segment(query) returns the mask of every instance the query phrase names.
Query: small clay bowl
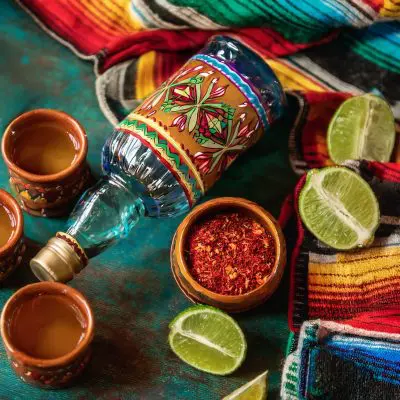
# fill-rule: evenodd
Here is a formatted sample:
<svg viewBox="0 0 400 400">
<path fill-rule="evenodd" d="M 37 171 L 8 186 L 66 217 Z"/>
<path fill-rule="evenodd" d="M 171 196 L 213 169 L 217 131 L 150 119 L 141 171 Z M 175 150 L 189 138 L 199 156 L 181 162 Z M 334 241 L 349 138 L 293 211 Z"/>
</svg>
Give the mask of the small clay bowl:
<svg viewBox="0 0 400 400">
<path fill-rule="evenodd" d="M 18 290 L 7 302 L 4 307 L 1 315 L 0 324 L 1 334 L 7 354 L 10 363 L 16 373 L 24 382 L 47 389 L 54 389 L 69 386 L 82 372 L 88 363 L 91 355 L 91 344 L 94 334 L 94 319 L 92 311 L 88 302 L 84 296 L 76 290 L 62 283 L 50 282 L 41 282 L 28 285 Z M 52 359 L 42 359 L 33 357 L 20 350 L 14 343 L 10 327 L 17 308 L 20 304 L 35 296 L 42 295 L 47 294 L 62 296 L 73 305 L 78 308 L 84 319 L 84 337 L 71 352 L 64 355 L 64 356 Z"/>
<path fill-rule="evenodd" d="M 171 249 L 171 266 L 174 278 L 182 291 L 192 302 L 207 304 L 233 313 L 245 311 L 260 305 L 272 295 L 278 286 L 281 279 L 286 261 L 286 250 L 285 241 L 280 227 L 275 219 L 264 209 L 255 203 L 245 199 L 226 197 L 209 201 L 194 208 L 186 217 L 179 226 L 174 237 Z M 211 215 L 226 211 L 243 213 L 253 218 L 271 233 L 275 241 L 276 253 L 275 263 L 271 273 L 265 283 L 253 290 L 241 295 L 224 295 L 218 294 L 207 289 L 202 286 L 191 276 L 185 257 L 185 253 L 188 234 L 192 226 L 202 219 Z"/>
<path fill-rule="evenodd" d="M 6 244 L 0 247 L 0 282 L 6 279 L 16 268 L 21 262 L 25 247 L 23 235 L 23 227 L 24 223 L 23 218 L 23 214 L 20 207 L 15 199 L 10 194 L 5 191 L 0 189 L 0 204 L 5 206 L 10 213 L 11 221 L 13 227 L 13 231 L 12 235 Z"/>
<path fill-rule="evenodd" d="M 7 126 L 2 139 L 2 154 L 9 171 L 11 188 L 23 209 L 31 215 L 49 217 L 56 217 L 67 215 L 81 193 L 87 188 L 90 178 L 90 172 L 86 160 L 88 145 L 87 137 L 84 128 L 71 116 L 61 111 L 49 109 L 37 109 L 25 113 L 17 117 Z M 21 168 L 14 162 L 13 152 L 18 134 L 24 127 L 39 124 L 45 122 L 50 122 L 72 135 L 79 145 L 79 149 L 73 162 L 69 167 L 57 173 L 48 175 L 40 175 L 32 173 Z"/>
</svg>

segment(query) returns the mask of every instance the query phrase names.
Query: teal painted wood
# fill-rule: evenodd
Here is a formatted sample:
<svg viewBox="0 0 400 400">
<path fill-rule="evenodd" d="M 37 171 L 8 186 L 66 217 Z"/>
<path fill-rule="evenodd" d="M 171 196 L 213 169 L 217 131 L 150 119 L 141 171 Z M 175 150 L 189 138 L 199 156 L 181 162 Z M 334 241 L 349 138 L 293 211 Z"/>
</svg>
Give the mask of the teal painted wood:
<svg viewBox="0 0 400 400">
<path fill-rule="evenodd" d="M 286 318 L 288 282 L 283 283 L 277 293 L 263 306 L 254 311 L 235 317 L 244 329 L 249 345 L 248 356 L 243 366 L 231 377 L 218 377 L 197 371 L 178 360 L 169 349 L 167 342 L 168 324 L 171 319 L 190 304 L 177 288 L 170 271 L 169 250 L 172 236 L 182 217 L 169 220 L 143 220 L 125 241 L 92 261 L 85 271 L 70 284 L 86 295 L 93 307 L 97 323 L 92 364 L 73 388 L 49 392 L 30 387 L 15 377 L 8 364 L 3 348 L 0 344 L 0 399 L 11 400 L 28 399 L 32 400 L 95 399 L 219 399 L 264 370 L 270 369 L 270 398 L 278 398 L 281 366 L 284 358 L 288 332 Z M 99 174 L 101 146 L 111 128 L 99 109 L 94 90 L 94 76 L 92 63 L 81 60 L 64 47 L 49 37 L 16 5 L 9 0 L 1 5 L 0 24 L 4 33 L 0 39 L 0 91 L 1 95 L 0 132 L 18 114 L 30 109 L 44 107 L 61 109 L 77 118 L 86 128 L 89 139 L 89 162 L 94 172 Z M 258 202 L 277 216 L 281 203 L 296 181 L 288 165 L 287 142 L 291 118 L 286 118 L 265 138 L 238 161 L 211 191 L 206 199 L 221 196 L 242 196 Z M 25 214 L 25 231 L 28 238 L 43 243 L 61 227 L 63 221 L 30 217 Z M 0 287 L 0 308 L 16 289 L 34 279 L 26 263 Z M 1 160 L 0 169 L 0 187 L 9 189 L 6 168 Z"/>
</svg>

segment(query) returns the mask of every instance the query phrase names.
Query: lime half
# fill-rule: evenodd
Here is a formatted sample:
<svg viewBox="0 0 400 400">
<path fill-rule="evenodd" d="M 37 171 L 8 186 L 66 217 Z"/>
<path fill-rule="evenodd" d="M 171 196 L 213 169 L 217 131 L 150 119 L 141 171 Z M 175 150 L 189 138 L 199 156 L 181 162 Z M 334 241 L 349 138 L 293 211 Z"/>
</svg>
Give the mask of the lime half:
<svg viewBox="0 0 400 400">
<path fill-rule="evenodd" d="M 267 397 L 268 385 L 267 379 L 268 371 L 266 371 L 260 375 L 253 380 L 247 383 L 236 390 L 229 395 L 223 398 L 222 400 L 266 400 Z"/>
<path fill-rule="evenodd" d="M 306 226 L 319 240 L 336 249 L 345 250 L 363 246 L 371 241 L 379 223 L 379 208 L 377 200 L 369 185 L 358 175 L 345 167 L 328 167 L 320 170 L 312 170 L 308 172 L 305 184 L 299 196 L 299 210 L 302 221 Z"/>
<path fill-rule="evenodd" d="M 345 101 L 338 109 L 334 115 L 329 125 L 327 139 L 330 158 L 337 164 L 341 164 L 347 160 L 355 160 L 364 159 L 385 162 L 389 161 L 392 153 L 395 141 L 395 126 L 394 117 L 390 106 L 386 101 L 379 97 L 369 94 L 361 96 L 353 97 Z"/>
<path fill-rule="evenodd" d="M 194 367 L 200 370 L 214 374 L 221 375 L 229 374 L 236 370 L 243 362 L 246 354 L 247 344 L 243 333 L 239 326 L 230 316 L 219 310 L 212 307 L 199 305 L 189 308 L 177 316 L 170 324 L 169 344 L 174 353 L 185 362 Z"/>
</svg>

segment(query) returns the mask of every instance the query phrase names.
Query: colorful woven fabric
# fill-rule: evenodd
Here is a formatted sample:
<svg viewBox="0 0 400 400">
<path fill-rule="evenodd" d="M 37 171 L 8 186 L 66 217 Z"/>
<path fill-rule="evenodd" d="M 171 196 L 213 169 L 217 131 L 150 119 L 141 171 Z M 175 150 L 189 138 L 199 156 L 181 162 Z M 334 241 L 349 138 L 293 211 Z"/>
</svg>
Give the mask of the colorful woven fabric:
<svg viewBox="0 0 400 400">
<path fill-rule="evenodd" d="M 400 163 L 384 163 L 361 161 L 349 161 L 346 165 L 366 180 L 376 195 L 380 206 L 381 220 L 372 245 L 367 248 L 348 252 L 339 252 L 323 244 L 305 228 L 298 213 L 297 200 L 305 181 L 305 174 L 300 178 L 293 195 L 287 199 L 282 209 L 280 222 L 285 225 L 294 211 L 297 227 L 296 244 L 291 257 L 291 281 L 289 305 L 289 324 L 292 331 L 298 333 L 301 326 L 300 336 L 294 334 L 289 341 L 288 354 L 282 376 L 281 397 L 288 400 L 307 399 L 391 399 L 400 397 L 400 219 Z M 314 118 L 309 117 L 320 105 L 317 94 L 310 93 L 302 98 L 309 99 L 309 106 L 300 111 L 304 124 L 299 117 L 291 136 L 292 164 L 296 171 L 329 165 L 330 161 L 326 154 L 325 129 L 331 114 L 314 113 Z M 334 111 L 347 95 L 333 93 L 325 96 L 327 110 Z M 360 341 L 359 336 L 369 337 Z M 323 321 L 308 322 L 315 319 Z M 339 336 L 331 332 L 340 332 Z"/>
<path fill-rule="evenodd" d="M 293 170 L 300 175 L 312 168 L 318 168 L 333 165 L 329 157 L 326 138 L 329 123 L 333 115 L 340 105 L 344 101 L 352 95 L 348 93 L 338 92 L 328 92 L 324 93 L 318 92 L 301 92 L 297 91 L 292 93 L 297 99 L 299 106 L 297 121 L 292 128 L 289 141 L 290 160 Z M 397 142 L 390 161 L 396 162 L 400 162 L 400 148 L 399 143 L 400 136 L 398 135 Z M 397 118 L 397 131 L 400 132 L 400 126 Z M 399 98 L 395 92 L 395 98 Z"/>
<path fill-rule="evenodd" d="M 400 23 L 393 20 L 400 16 L 400 4 L 398 0 L 306 0 L 299 2 L 291 0 L 224 0 L 219 2 L 187 0 L 62 0 L 53 1 L 33 0 L 18 0 L 47 31 L 82 57 L 94 60 L 97 77 L 96 88 L 101 108 L 111 122 L 116 123 L 176 70 L 214 34 L 221 33 L 230 35 L 244 42 L 262 56 L 273 67 L 286 89 L 308 91 L 344 91 L 354 94 L 372 91 L 383 93 L 395 106 L 399 96 L 399 85 L 390 84 L 398 78 L 400 51 Z"/>
<path fill-rule="evenodd" d="M 360 315 L 360 319 L 374 321 L 373 330 L 356 328 L 346 322 L 342 324 L 318 320 L 304 323 L 299 337 L 297 349 L 287 357 L 282 377 L 281 398 L 285 400 L 321 399 L 347 399 L 358 400 L 367 399 L 374 400 L 399 398 L 400 394 L 400 311 L 398 307 L 383 315 L 377 314 L 365 316 Z M 356 320 L 350 322 L 357 325 Z M 380 327 L 378 332 L 376 324 Z M 365 328 L 364 322 L 360 322 Z"/>
<path fill-rule="evenodd" d="M 400 306 L 400 223 L 399 218 L 400 190 L 400 163 L 383 163 L 360 161 L 354 161 L 346 164 L 367 181 L 378 198 L 381 214 L 381 222 L 372 245 L 367 248 L 348 252 L 339 252 L 325 245 L 313 236 L 302 223 L 296 206 L 299 193 L 304 185 L 305 175 L 301 178 L 294 192 L 294 200 L 297 222 L 297 238 L 291 261 L 291 283 L 289 307 L 289 324 L 292 331 L 298 331 L 304 321 L 317 318 L 338 321 L 353 318 L 364 312 L 382 311 L 390 306 Z M 281 222 L 287 219 L 291 209 L 290 204 L 286 204 L 281 215 Z"/>
<path fill-rule="evenodd" d="M 332 114 L 348 96 L 370 92 L 384 96 L 392 106 L 400 132 L 400 21 L 400 0 L 221 0 L 217 2 L 209 0 L 18 0 L 44 29 L 83 58 L 93 60 L 97 77 L 96 90 L 101 108 L 109 120 L 115 124 L 174 72 L 214 34 L 222 33 L 240 40 L 264 58 L 274 70 L 286 90 L 291 92 L 289 104 L 297 104 L 300 112 L 289 136 L 290 161 L 295 172 L 300 175 L 309 169 L 330 165 L 326 144 L 326 129 Z M 392 306 L 399 306 L 400 296 L 400 232 L 399 223 L 400 165 L 362 162 L 353 162 L 349 166 L 367 180 L 379 198 L 382 220 L 373 245 L 363 252 L 338 253 L 320 243 L 305 229 L 297 215 L 297 240 L 291 263 L 291 293 L 289 315 L 291 329 L 297 333 L 303 321 L 314 318 L 343 321 L 355 328 L 380 332 L 388 321 L 377 321 L 377 310 L 389 319 L 393 316 Z M 333 350 L 324 343 L 307 360 L 301 351 L 292 352 L 297 346 L 297 335 L 289 343 L 290 354 L 286 362 L 284 391 L 286 398 L 298 398 L 299 388 L 304 398 L 324 398 L 327 387 L 345 395 L 348 388 L 339 385 L 334 387 L 330 376 L 340 382 L 347 382 L 340 377 L 350 377 L 355 385 L 359 383 L 373 384 L 386 393 L 393 394 L 393 384 L 384 382 L 381 372 L 369 376 L 358 366 L 368 364 L 367 358 L 348 359 L 339 350 L 350 355 L 348 343 L 332 341 Z M 304 182 L 303 177 L 296 188 L 294 197 L 284 204 L 281 223 L 288 221 L 295 207 L 297 196 Z M 310 326 L 310 340 L 300 342 L 318 344 L 319 324 Z M 312 385 L 304 385 L 304 371 L 314 371 L 316 376 L 324 378 L 311 380 Z M 400 161 L 400 154 L 395 152 L 391 160 Z M 381 362 L 390 363 L 393 353 Z M 397 327 L 390 326 L 391 333 L 397 333 Z M 308 388 L 312 388 L 312 395 L 308 396 Z"/>
</svg>

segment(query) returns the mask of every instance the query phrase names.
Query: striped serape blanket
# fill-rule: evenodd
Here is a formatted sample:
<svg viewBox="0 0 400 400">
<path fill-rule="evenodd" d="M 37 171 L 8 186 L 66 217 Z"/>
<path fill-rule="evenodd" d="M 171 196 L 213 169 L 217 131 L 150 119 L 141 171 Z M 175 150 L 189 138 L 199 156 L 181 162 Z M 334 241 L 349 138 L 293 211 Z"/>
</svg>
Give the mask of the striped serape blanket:
<svg viewBox="0 0 400 400">
<path fill-rule="evenodd" d="M 379 203 L 381 214 L 380 226 L 376 232 L 374 241 L 368 248 L 345 252 L 339 252 L 325 245 L 313 236 L 302 223 L 296 207 L 298 196 L 305 182 L 305 174 L 299 181 L 294 191 L 294 207 L 297 223 L 297 238 L 290 265 L 291 282 L 289 306 L 289 326 L 293 332 L 298 332 L 303 322 L 307 320 L 318 319 L 339 321 L 354 318 L 359 314 L 371 311 L 379 311 L 392 306 L 400 306 L 400 222 L 399 218 L 400 192 L 400 163 L 384 163 L 361 161 L 352 161 L 345 164 L 367 181 L 376 195 Z M 291 210 L 290 200 L 284 205 L 280 219 L 283 224 Z"/>
<path fill-rule="evenodd" d="M 96 90 L 102 110 L 113 124 L 122 119 L 138 102 L 149 94 L 176 70 L 214 34 L 223 33 L 236 38 L 252 48 L 270 64 L 287 90 L 311 91 L 320 93 L 335 91 L 356 94 L 367 92 L 380 93 L 392 103 L 397 117 L 400 117 L 400 85 L 394 82 L 399 82 L 400 64 L 400 22 L 396 20 L 400 15 L 400 0 L 226 0 L 215 1 L 207 0 L 17 0 L 44 29 L 83 58 L 93 60 L 97 77 Z"/>
<path fill-rule="evenodd" d="M 81 57 L 93 61 L 96 78 L 96 91 L 101 108 L 111 123 L 115 124 L 173 73 L 213 35 L 223 33 L 241 41 L 260 55 L 272 68 L 300 111 L 291 132 L 289 145 L 290 159 L 294 171 L 300 175 L 309 169 L 331 164 L 326 147 L 326 128 L 334 111 L 349 96 L 370 93 L 381 95 L 391 104 L 400 130 L 400 0 L 81 0 L 17 0 L 46 31 Z M 379 198 L 382 220 L 373 245 L 363 252 L 338 253 L 320 243 L 306 230 L 298 219 L 297 244 L 292 257 L 289 320 L 294 339 L 290 344 L 291 352 L 286 362 L 282 393 L 285 398 L 351 399 L 380 398 L 365 396 L 377 392 L 360 387 L 374 385 L 389 398 L 397 398 L 398 380 L 387 380 L 381 369 L 370 372 L 371 359 L 376 356 L 383 365 L 396 365 L 398 337 L 389 343 L 385 335 L 385 321 L 378 324 L 381 333 L 359 339 L 359 332 L 345 333 L 339 325 L 351 319 L 355 328 L 374 330 L 368 325 L 369 317 L 376 320 L 376 313 L 390 313 L 389 307 L 400 307 L 400 227 L 400 164 L 383 164 L 360 161 L 347 165 L 366 179 Z M 281 222 L 287 221 L 295 208 L 289 201 L 284 204 Z M 326 327 L 326 322 L 304 322 L 310 319 L 335 320 L 337 325 Z M 302 177 L 295 191 L 294 200 L 305 181 Z M 356 388 L 360 397 L 348 393 L 349 387 Z M 346 376 L 355 382 L 345 387 Z M 330 397 L 325 393 L 328 387 L 335 395 Z M 300 326 L 305 323 L 298 343 Z M 392 160 L 399 161 L 400 157 L 395 153 Z M 288 380 L 288 370 L 294 378 Z"/>
<path fill-rule="evenodd" d="M 313 236 L 303 224 L 298 213 L 297 200 L 305 181 L 305 174 L 299 181 L 294 191 L 294 195 L 286 201 L 281 214 L 281 223 L 288 221 L 291 211 L 295 211 L 297 230 L 296 244 L 292 254 L 290 269 L 289 324 L 292 334 L 282 377 L 281 393 L 282 399 L 389 399 L 400 398 L 400 188 L 400 164 L 362 161 L 347 161 L 345 165 L 366 180 L 376 195 L 380 206 L 381 220 L 373 242 L 368 248 L 344 252 L 340 252 L 325 245 Z M 386 341 L 387 338 L 396 338 L 394 342 Z M 369 336 L 362 340 L 357 336 Z"/>
<path fill-rule="evenodd" d="M 378 312 L 361 315 L 356 319 L 340 323 L 322 320 L 308 321 L 303 324 L 301 330 L 295 350 L 288 355 L 284 368 L 282 376 L 281 396 L 282 400 L 329 399 L 376 400 L 400 398 L 400 308 L 388 310 L 382 314 Z"/>
</svg>

